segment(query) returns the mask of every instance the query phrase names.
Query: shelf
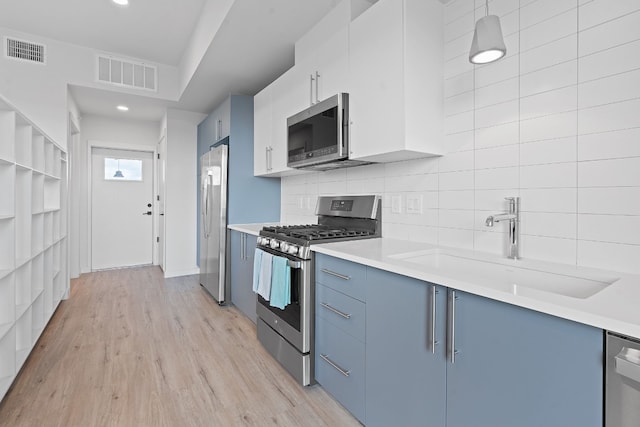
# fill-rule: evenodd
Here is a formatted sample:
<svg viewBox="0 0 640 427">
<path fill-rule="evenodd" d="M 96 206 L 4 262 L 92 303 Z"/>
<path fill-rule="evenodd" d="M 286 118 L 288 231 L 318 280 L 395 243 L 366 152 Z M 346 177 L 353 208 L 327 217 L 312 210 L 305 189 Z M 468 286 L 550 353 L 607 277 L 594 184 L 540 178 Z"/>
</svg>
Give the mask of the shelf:
<svg viewBox="0 0 640 427">
<path fill-rule="evenodd" d="M 33 171 L 31 167 L 18 163 L 15 164 L 17 170 L 23 171 L 26 172 L 31 172 Z"/>
<path fill-rule="evenodd" d="M 16 218 L 15 217 L 15 215 L 0 215 L 0 221 L 12 219 Z"/>
<path fill-rule="evenodd" d="M 0 279 L 0 325 L 6 324 L 7 323 L 12 324 L 15 319 L 15 303 L 16 299 L 15 294 L 15 288 L 14 275 L 10 274 Z M 0 326 L 0 335 L 1 336 L 5 334 L 1 333 L 2 327 Z"/>
<path fill-rule="evenodd" d="M 10 160 L 0 157 L 0 165 L 14 165 L 15 163 L 14 161 Z"/>
<path fill-rule="evenodd" d="M 15 211 L 15 167 L 13 164 L 0 162 L 0 216 L 10 215 L 14 215 Z"/>
<path fill-rule="evenodd" d="M 27 303 L 21 304 L 20 305 L 16 305 L 16 319 L 20 319 L 21 317 L 25 315 L 25 314 L 31 306 L 31 302 Z"/>
<path fill-rule="evenodd" d="M 0 108 L 0 161 L 5 161 L 12 162 L 15 158 L 15 147 L 14 143 L 15 139 L 15 112 L 2 108 Z"/>
<path fill-rule="evenodd" d="M 10 268 L 14 266 L 15 260 L 15 230 L 14 221 L 0 221 L 0 268 Z"/>
<path fill-rule="evenodd" d="M 8 268 L 2 269 L 0 267 L 0 280 L 1 280 L 10 275 L 14 270 L 12 269 L 6 269 Z"/>
</svg>

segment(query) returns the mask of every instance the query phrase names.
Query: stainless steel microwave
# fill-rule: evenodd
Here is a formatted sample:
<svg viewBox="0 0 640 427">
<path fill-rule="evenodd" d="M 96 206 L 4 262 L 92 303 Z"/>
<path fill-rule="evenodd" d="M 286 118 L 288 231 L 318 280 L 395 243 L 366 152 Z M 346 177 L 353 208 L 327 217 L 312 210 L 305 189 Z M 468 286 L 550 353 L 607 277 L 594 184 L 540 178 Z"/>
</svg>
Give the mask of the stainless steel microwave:
<svg viewBox="0 0 640 427">
<path fill-rule="evenodd" d="M 345 93 L 339 93 L 310 107 L 287 119 L 288 136 L 287 143 L 288 167 L 301 169 L 326 170 L 363 164 L 367 162 L 349 160 L 349 95 Z"/>
</svg>

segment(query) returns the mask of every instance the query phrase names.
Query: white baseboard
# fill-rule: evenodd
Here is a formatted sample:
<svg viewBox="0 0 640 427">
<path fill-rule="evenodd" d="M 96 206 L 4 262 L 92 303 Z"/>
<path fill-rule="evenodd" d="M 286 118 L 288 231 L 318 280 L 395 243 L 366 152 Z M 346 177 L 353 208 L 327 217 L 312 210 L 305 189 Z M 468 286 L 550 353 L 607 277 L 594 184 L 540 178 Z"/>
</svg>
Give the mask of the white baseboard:
<svg viewBox="0 0 640 427">
<path fill-rule="evenodd" d="M 193 268 L 186 270 L 168 270 L 164 272 L 164 277 L 167 278 L 178 277 L 182 276 L 195 275 L 200 273 L 200 269 L 197 267 L 193 267 Z"/>
</svg>

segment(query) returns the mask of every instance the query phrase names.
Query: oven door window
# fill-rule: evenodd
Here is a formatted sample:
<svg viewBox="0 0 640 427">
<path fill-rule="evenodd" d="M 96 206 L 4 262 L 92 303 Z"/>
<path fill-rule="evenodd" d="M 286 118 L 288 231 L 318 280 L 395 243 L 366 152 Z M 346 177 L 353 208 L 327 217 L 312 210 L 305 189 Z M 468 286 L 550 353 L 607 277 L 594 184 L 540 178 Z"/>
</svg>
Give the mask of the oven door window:
<svg viewBox="0 0 640 427">
<path fill-rule="evenodd" d="M 269 305 L 269 301 L 267 301 L 258 294 L 258 302 L 271 311 L 295 329 L 299 331 L 301 330 L 301 318 L 300 295 L 300 285 L 303 279 L 301 269 L 292 268 L 290 280 L 291 286 L 291 303 L 286 306 L 284 310 Z"/>
</svg>

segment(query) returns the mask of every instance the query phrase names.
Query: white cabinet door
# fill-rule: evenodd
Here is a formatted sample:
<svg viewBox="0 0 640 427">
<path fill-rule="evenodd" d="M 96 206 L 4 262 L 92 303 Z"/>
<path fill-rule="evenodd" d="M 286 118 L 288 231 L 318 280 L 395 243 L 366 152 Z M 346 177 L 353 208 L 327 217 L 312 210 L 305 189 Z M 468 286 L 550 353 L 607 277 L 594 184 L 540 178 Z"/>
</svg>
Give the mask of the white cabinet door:
<svg viewBox="0 0 640 427">
<path fill-rule="evenodd" d="M 366 158 L 384 153 L 394 148 L 404 140 L 403 78 L 402 74 L 403 52 L 402 46 L 403 38 L 403 12 L 402 1 L 394 0 L 381 0 L 352 22 L 350 37 L 350 111 L 351 129 L 350 152 L 352 158 Z"/>
<path fill-rule="evenodd" d="M 287 118 L 299 112 L 308 106 L 308 90 L 302 83 L 305 73 L 304 69 L 297 67 L 293 67 L 270 85 L 272 89 L 272 123 L 271 142 L 270 165 L 270 173 L 279 173 L 293 171 L 293 169 L 287 167 L 287 139 L 288 135 Z"/>
<path fill-rule="evenodd" d="M 350 154 L 353 159 L 385 162 L 437 155 L 441 154 L 443 97 L 442 50 L 442 4 L 434 0 L 380 0 L 351 23 L 349 54 L 349 78 L 351 131 Z"/>
<path fill-rule="evenodd" d="M 314 101 L 318 102 L 337 94 L 341 92 L 349 92 L 348 80 L 349 78 L 349 62 L 348 58 L 349 52 L 349 27 L 345 27 L 338 31 L 323 44 L 316 49 L 315 62 L 315 94 Z"/>
<path fill-rule="evenodd" d="M 260 176 L 268 174 L 268 150 L 271 144 L 272 122 L 271 94 L 272 90 L 271 85 L 267 87 L 254 96 L 254 176 Z"/>
</svg>

